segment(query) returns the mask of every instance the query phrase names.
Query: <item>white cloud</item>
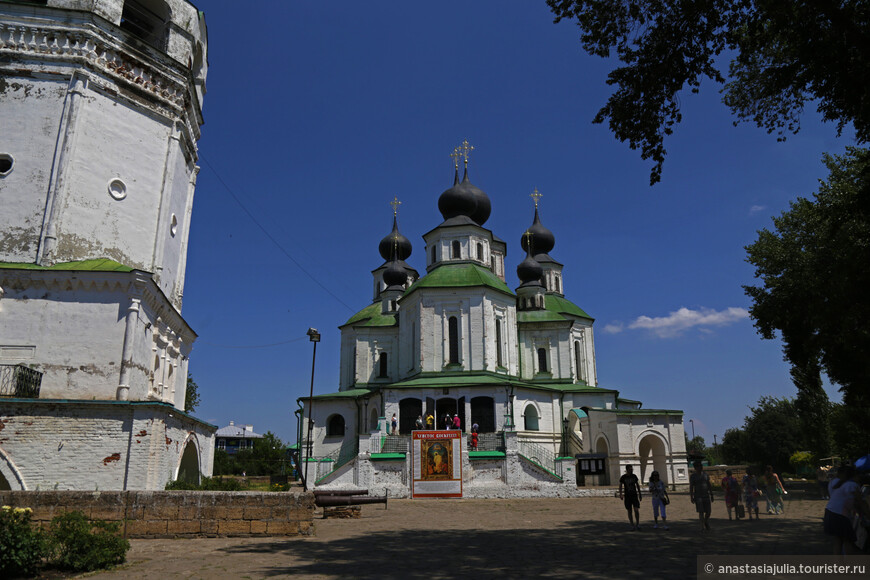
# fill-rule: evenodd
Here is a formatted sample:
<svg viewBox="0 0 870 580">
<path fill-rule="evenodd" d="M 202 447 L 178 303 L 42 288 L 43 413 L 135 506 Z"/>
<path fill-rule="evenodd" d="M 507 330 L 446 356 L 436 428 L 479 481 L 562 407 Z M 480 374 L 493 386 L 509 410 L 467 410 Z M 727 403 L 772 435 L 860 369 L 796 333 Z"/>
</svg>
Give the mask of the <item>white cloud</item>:
<svg viewBox="0 0 870 580">
<path fill-rule="evenodd" d="M 619 333 L 623 331 L 624 327 L 622 323 L 612 323 L 604 326 L 602 331 L 607 334 L 615 334 Z"/>
<path fill-rule="evenodd" d="M 694 310 L 684 307 L 664 317 L 655 317 L 641 316 L 628 325 L 629 329 L 639 329 L 648 330 L 659 337 L 664 338 L 669 338 L 678 336 L 690 328 L 697 327 L 703 331 L 709 331 L 710 326 L 725 326 L 749 317 L 749 313 L 744 308 L 732 307 L 721 311 L 705 308 Z"/>
<path fill-rule="evenodd" d="M 754 215 L 766 209 L 766 206 L 760 205 L 752 205 L 749 211 L 749 216 Z"/>
</svg>

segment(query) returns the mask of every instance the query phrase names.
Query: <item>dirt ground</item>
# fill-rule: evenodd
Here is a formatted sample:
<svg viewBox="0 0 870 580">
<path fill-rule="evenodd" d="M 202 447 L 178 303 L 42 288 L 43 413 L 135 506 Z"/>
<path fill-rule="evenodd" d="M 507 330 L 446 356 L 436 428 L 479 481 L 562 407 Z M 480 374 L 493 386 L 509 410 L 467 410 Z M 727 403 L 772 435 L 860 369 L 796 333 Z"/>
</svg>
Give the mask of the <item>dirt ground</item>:
<svg viewBox="0 0 870 580">
<path fill-rule="evenodd" d="M 791 494 L 783 516 L 764 515 L 757 521 L 728 521 L 723 501 L 713 503 L 712 530 L 701 533 L 694 508 L 686 494 L 673 494 L 669 512 L 670 530 L 653 529 L 651 502 L 645 497 L 641 505 L 642 529 L 631 532 L 622 502 L 616 498 L 483 500 L 391 500 L 387 509 L 378 504 L 363 506 L 361 519 L 321 519 L 320 509 L 315 516 L 316 536 L 308 538 L 238 538 L 155 540 L 133 540 L 126 566 L 90 576 L 101 580 L 139 578 L 189 578 L 193 579 L 236 578 L 530 578 L 695 578 L 697 555 L 754 555 L 829 554 L 831 548 L 820 527 L 825 501 Z"/>
</svg>

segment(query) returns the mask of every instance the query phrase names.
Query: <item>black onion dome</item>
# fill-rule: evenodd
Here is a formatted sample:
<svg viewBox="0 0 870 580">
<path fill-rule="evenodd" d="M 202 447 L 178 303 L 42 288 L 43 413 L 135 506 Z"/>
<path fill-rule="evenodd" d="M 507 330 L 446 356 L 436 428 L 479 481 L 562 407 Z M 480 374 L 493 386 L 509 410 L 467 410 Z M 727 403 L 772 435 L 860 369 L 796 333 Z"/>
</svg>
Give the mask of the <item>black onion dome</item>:
<svg viewBox="0 0 870 580">
<path fill-rule="evenodd" d="M 552 232 L 541 224 L 537 208 L 536 207 L 533 225 L 526 230 L 531 234 L 532 247 L 536 256 L 542 254 L 546 254 L 552 250 L 555 244 L 555 238 Z M 527 235 L 524 233 L 521 240 L 521 245 L 524 250 L 528 251 L 528 244 Z"/>
<path fill-rule="evenodd" d="M 540 281 L 543 275 L 543 268 L 532 256 L 528 249 L 526 252 L 526 257 L 517 267 L 517 274 L 522 284 L 520 286 L 540 284 Z"/>
<path fill-rule="evenodd" d="M 393 259 L 383 274 L 383 280 L 388 287 L 397 286 L 403 286 L 407 280 L 407 272 L 404 267 L 402 267 L 398 261 Z"/>
<path fill-rule="evenodd" d="M 441 194 L 438 201 L 438 208 L 445 220 L 458 216 L 472 216 L 475 212 L 477 208 L 477 197 L 473 190 L 469 189 L 459 182 L 457 169 L 453 186 Z"/>
<path fill-rule="evenodd" d="M 476 202 L 476 209 L 469 217 L 481 227 L 487 221 L 491 213 L 491 203 L 489 198 L 486 193 L 471 183 L 466 170 L 462 181 L 460 185 L 463 189 L 471 193 Z"/>
<path fill-rule="evenodd" d="M 396 247 L 397 259 L 403 261 L 410 257 L 412 250 L 412 245 L 409 239 L 400 233 L 398 229 L 397 220 L 396 216 L 394 216 L 393 228 L 391 233 L 383 238 L 380 242 L 378 248 L 380 255 L 385 260 L 391 260 L 394 243 Z"/>
</svg>

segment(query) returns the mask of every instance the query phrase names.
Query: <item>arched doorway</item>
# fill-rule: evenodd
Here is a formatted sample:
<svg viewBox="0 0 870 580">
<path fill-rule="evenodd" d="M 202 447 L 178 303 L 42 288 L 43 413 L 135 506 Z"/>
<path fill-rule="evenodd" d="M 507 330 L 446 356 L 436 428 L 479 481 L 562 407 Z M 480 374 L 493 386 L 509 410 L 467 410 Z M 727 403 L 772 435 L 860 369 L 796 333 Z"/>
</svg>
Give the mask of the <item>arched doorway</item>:
<svg viewBox="0 0 870 580">
<path fill-rule="evenodd" d="M 2 449 L 0 449 L 0 491 L 11 490 L 25 490 L 26 488 L 15 466 Z"/>
<path fill-rule="evenodd" d="M 415 423 L 418 416 L 422 415 L 423 411 L 423 403 L 421 399 L 415 398 L 406 398 L 399 401 L 399 434 L 408 435 L 416 428 Z"/>
<path fill-rule="evenodd" d="M 436 428 L 439 429 L 445 429 L 445 416 L 450 415 L 451 419 L 458 411 L 458 407 L 456 399 L 450 398 L 439 398 L 435 403 L 435 409 L 437 413 L 435 416 Z"/>
<path fill-rule="evenodd" d="M 480 396 L 471 398 L 471 418 L 472 424 L 477 423 L 479 428 L 479 432 L 484 433 L 488 433 L 495 432 L 495 413 L 494 398 L 485 396 Z"/>
<path fill-rule="evenodd" d="M 380 427 L 378 420 L 379 417 L 377 409 L 372 409 L 370 413 L 369 420 L 369 431 L 379 431 Z"/>
<path fill-rule="evenodd" d="M 595 452 L 600 454 L 604 454 L 608 456 L 604 461 L 605 465 L 604 468 L 604 472 L 598 483 L 600 485 L 610 485 L 610 476 L 609 447 L 605 436 L 600 436 L 596 443 Z"/>
<path fill-rule="evenodd" d="M 667 485 L 668 481 L 665 444 L 659 436 L 653 433 L 649 433 L 641 438 L 639 442 L 638 453 L 641 465 L 641 471 L 640 476 L 642 481 L 647 482 L 653 470 L 658 471 L 660 479 Z"/>
<path fill-rule="evenodd" d="M 200 481 L 199 454 L 194 440 L 190 438 L 185 446 L 181 459 L 176 480 L 198 485 Z"/>
</svg>

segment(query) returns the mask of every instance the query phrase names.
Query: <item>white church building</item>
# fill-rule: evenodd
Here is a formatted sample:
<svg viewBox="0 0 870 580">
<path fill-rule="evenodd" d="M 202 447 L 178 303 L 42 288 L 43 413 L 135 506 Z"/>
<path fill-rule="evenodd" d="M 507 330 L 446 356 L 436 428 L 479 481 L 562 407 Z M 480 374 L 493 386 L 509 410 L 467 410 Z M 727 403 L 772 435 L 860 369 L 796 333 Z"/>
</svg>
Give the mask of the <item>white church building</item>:
<svg viewBox="0 0 870 580">
<path fill-rule="evenodd" d="M 89 490 L 162 489 L 169 479 L 196 480 L 211 473 L 215 428 L 184 411 L 188 358 L 196 335 L 181 314 L 189 226 L 197 173 L 197 151 L 207 68 L 207 36 L 203 14 L 186 0 L 40 0 L 25 2 L 0 2 L 0 377 L 0 489 L 66 489 Z"/>
<path fill-rule="evenodd" d="M 384 262 L 374 270 L 372 302 L 341 326 L 340 384 L 337 392 L 301 399 L 300 447 L 308 472 L 309 487 L 360 489 L 407 497 L 413 477 L 411 434 L 419 417 L 433 416 L 435 429 L 445 429 L 445 418 L 459 416 L 463 497 L 574 496 L 602 492 L 601 486 L 614 486 L 627 464 L 646 482 L 654 469 L 669 486 L 688 485 L 682 410 L 644 409 L 639 401 L 622 398 L 619 392 L 598 384 L 592 317 L 566 298 L 561 264 L 552 257 L 556 237 L 540 222 L 537 190 L 532 224 L 512 234 L 525 253 L 516 269 L 520 284 L 513 292 L 504 281 L 508 244 L 484 227 L 491 210 L 490 199 L 468 179 L 468 142 L 454 151 L 457 169 L 453 186 L 442 193 L 437 204 L 444 221 L 423 235 L 426 274 L 422 276 L 406 263 L 413 246 L 399 231 L 394 200 L 393 231 L 380 241 L 379 252 Z M 465 175 L 460 182 L 458 158 L 465 158 Z M 473 427 L 478 431 L 476 448 L 472 448 Z M 392 434 L 392 416 L 396 416 L 397 434 Z M 307 452 L 310 425 L 312 452 Z"/>
</svg>

